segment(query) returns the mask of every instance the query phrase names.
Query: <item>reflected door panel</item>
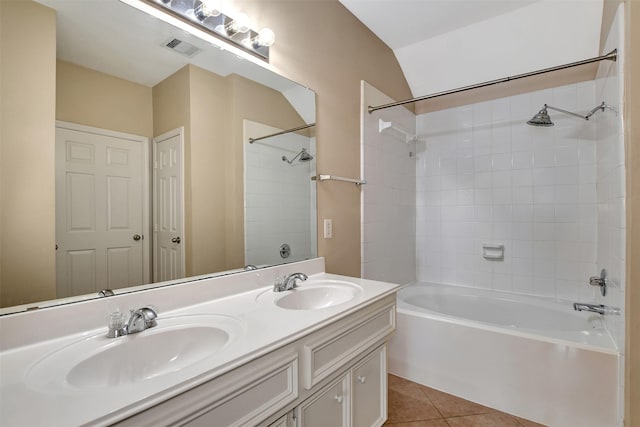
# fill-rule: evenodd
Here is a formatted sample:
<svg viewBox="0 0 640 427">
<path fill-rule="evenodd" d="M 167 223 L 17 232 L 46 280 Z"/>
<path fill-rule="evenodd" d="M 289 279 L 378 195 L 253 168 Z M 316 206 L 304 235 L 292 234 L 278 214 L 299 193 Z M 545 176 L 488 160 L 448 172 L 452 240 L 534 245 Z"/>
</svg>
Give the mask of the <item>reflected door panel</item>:
<svg viewBox="0 0 640 427">
<path fill-rule="evenodd" d="M 178 129 L 154 139 L 154 264 L 154 282 L 172 280 L 184 277 L 184 247 L 183 222 L 182 167 L 182 130 Z"/>
<path fill-rule="evenodd" d="M 142 147 L 140 143 L 115 136 L 100 134 L 101 130 L 83 131 L 57 127 L 56 132 L 56 242 L 58 248 L 56 254 L 56 281 L 58 297 L 63 297 L 96 292 L 105 288 L 115 289 L 143 283 L 143 211 L 142 207 L 143 165 Z"/>
</svg>

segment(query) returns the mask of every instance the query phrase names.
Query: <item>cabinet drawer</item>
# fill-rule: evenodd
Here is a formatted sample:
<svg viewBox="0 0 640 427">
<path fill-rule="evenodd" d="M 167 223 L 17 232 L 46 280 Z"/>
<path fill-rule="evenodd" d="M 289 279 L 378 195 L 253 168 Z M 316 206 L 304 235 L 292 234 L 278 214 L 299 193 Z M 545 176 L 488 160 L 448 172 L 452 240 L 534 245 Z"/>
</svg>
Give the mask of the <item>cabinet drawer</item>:
<svg viewBox="0 0 640 427">
<path fill-rule="evenodd" d="M 295 400 L 298 396 L 298 353 L 290 353 L 263 357 L 213 380 L 196 387 L 161 404 L 124 421 L 118 425 L 127 426 L 159 426 L 174 425 L 194 427 L 209 426 L 240 426 L 255 425 Z"/>
<path fill-rule="evenodd" d="M 303 375 L 305 389 L 310 389 L 340 367 L 378 341 L 383 339 L 395 329 L 395 301 L 372 312 L 366 313 L 349 323 L 338 328 L 329 328 L 322 334 L 305 343 L 303 351 L 304 364 Z"/>
<path fill-rule="evenodd" d="M 276 368 L 271 367 L 263 369 L 244 379 L 243 384 L 213 404 L 210 409 L 205 409 L 205 413 L 185 425 L 191 427 L 231 426 L 243 426 L 256 424 L 282 407 L 287 403 L 294 400 L 297 396 L 297 387 L 294 382 L 298 376 L 294 374 L 297 369 L 297 360 L 293 360 Z"/>
</svg>

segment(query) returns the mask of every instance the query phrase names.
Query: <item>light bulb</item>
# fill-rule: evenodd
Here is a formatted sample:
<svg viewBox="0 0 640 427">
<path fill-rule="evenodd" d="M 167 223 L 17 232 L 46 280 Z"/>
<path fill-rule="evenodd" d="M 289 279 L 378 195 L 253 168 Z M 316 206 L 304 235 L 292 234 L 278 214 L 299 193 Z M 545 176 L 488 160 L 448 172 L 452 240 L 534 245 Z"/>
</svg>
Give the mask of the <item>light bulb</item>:
<svg viewBox="0 0 640 427">
<path fill-rule="evenodd" d="M 240 11 L 233 19 L 230 25 L 230 29 L 231 29 L 233 33 L 246 33 L 250 28 L 250 18 L 244 13 Z"/>
<path fill-rule="evenodd" d="M 275 41 L 275 35 L 273 31 L 269 28 L 265 27 L 259 31 L 254 43 L 258 47 L 263 46 L 268 47 L 273 45 Z"/>
<path fill-rule="evenodd" d="M 194 10 L 194 14 L 201 22 L 208 17 L 213 17 L 218 16 L 222 13 L 218 8 L 218 0 L 201 0 L 200 5 Z"/>
<path fill-rule="evenodd" d="M 221 12 L 218 8 L 218 2 L 214 0 L 201 0 L 202 4 L 203 12 L 204 15 L 209 16 L 218 16 L 222 13 Z"/>
</svg>

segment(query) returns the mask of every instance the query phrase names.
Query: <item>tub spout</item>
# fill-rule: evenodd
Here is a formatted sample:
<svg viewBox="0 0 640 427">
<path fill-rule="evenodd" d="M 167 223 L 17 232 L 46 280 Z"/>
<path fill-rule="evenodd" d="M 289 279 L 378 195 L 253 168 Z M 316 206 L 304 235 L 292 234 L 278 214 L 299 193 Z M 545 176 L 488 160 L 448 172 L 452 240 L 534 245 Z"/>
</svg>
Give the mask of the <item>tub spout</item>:
<svg viewBox="0 0 640 427">
<path fill-rule="evenodd" d="M 601 315 L 621 315 L 621 310 L 615 307 L 611 307 L 601 304 L 597 304 L 577 303 L 577 302 L 573 304 L 574 310 L 579 311 L 588 311 L 597 313 Z"/>
</svg>

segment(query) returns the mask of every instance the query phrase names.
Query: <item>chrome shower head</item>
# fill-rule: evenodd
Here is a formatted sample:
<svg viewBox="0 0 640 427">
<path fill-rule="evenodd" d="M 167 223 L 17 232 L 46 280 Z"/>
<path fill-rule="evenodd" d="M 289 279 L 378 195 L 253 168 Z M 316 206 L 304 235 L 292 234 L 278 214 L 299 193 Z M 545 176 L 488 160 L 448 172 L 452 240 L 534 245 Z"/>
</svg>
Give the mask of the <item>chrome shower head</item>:
<svg viewBox="0 0 640 427">
<path fill-rule="evenodd" d="M 309 154 L 305 148 L 302 148 L 300 152 L 290 160 L 288 160 L 286 156 L 282 155 L 282 160 L 288 163 L 288 164 L 292 164 L 299 156 L 299 162 L 307 162 L 313 160 L 314 157 L 310 154 Z"/>
<path fill-rule="evenodd" d="M 299 161 L 304 162 L 305 162 L 313 160 L 314 157 L 310 154 L 307 152 L 305 148 L 302 148 L 301 154 L 299 160 Z"/>
<path fill-rule="evenodd" d="M 548 106 L 545 104 L 543 108 L 528 121 L 527 120 L 527 124 L 534 126 L 545 127 L 550 127 L 555 125 L 551 120 L 549 115 L 547 111 Z"/>
</svg>

